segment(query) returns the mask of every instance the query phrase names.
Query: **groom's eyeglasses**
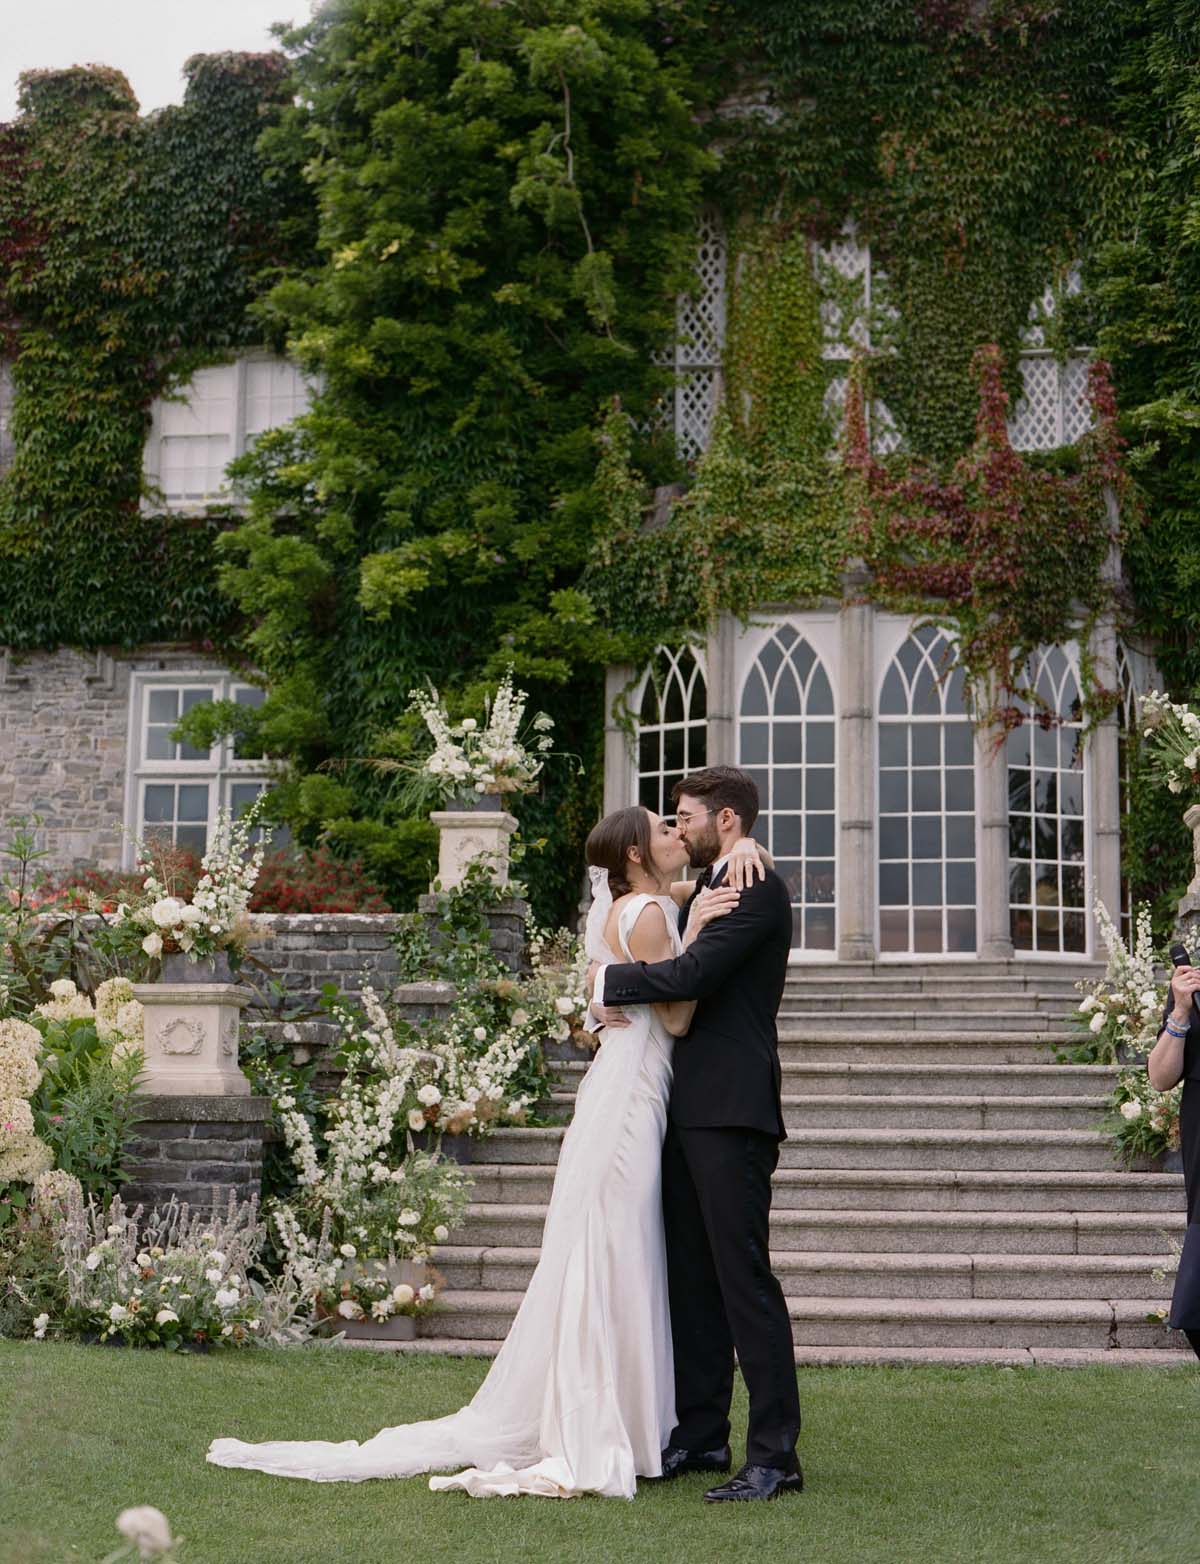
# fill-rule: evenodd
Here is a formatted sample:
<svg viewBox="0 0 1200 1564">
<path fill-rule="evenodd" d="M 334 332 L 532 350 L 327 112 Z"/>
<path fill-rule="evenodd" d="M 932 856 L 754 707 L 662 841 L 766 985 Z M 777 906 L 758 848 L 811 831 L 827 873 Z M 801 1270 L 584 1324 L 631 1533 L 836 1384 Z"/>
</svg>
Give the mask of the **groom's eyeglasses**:
<svg viewBox="0 0 1200 1564">
<path fill-rule="evenodd" d="M 687 826 L 691 821 L 716 812 L 713 808 L 708 808 L 703 810 L 695 812 L 678 812 L 674 817 L 676 825 L 683 826 Z"/>
</svg>

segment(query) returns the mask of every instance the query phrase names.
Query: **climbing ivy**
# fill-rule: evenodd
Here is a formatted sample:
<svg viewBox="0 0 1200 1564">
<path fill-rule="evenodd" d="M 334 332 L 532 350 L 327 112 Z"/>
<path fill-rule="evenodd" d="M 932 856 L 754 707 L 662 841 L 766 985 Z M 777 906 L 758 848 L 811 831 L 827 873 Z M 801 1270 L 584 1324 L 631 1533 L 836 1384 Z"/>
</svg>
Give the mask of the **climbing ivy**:
<svg viewBox="0 0 1200 1564">
<path fill-rule="evenodd" d="M 142 458 L 152 400 L 183 385 L 197 368 L 257 339 L 260 329 L 246 315 L 264 274 L 293 262 L 302 251 L 304 196 L 293 177 L 266 181 L 255 141 L 288 100 L 286 64 L 280 55 L 216 55 L 189 60 L 184 104 L 142 119 L 125 77 L 101 66 L 23 75 L 18 119 L 0 129 L 0 356 L 10 361 L 15 393 L 12 464 L 0 480 L 0 642 L 18 648 L 214 638 L 230 623 L 229 607 L 216 592 L 211 545 L 223 524 L 218 516 L 186 521 L 157 514 L 143 493 Z"/>
</svg>

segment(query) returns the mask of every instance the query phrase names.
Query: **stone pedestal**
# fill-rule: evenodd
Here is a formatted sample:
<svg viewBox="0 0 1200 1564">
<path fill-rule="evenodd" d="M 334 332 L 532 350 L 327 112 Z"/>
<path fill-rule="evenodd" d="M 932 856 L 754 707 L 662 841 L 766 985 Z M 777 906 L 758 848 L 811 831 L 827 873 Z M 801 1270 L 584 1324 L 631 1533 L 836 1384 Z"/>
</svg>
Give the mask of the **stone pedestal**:
<svg viewBox="0 0 1200 1564">
<path fill-rule="evenodd" d="M 438 879 L 443 890 L 450 890 L 461 884 L 472 861 L 481 858 L 485 860 L 492 875 L 500 885 L 508 884 L 509 862 L 509 840 L 519 825 L 516 818 L 506 811 L 488 812 L 447 810 L 433 812 L 430 817 L 439 830 L 439 856 Z"/>
<path fill-rule="evenodd" d="M 163 1206 L 173 1197 L 199 1208 L 207 1208 L 215 1197 L 223 1205 L 232 1193 L 241 1201 L 260 1195 L 264 1135 L 273 1113 L 270 1098 L 257 1096 L 192 1096 L 172 1094 L 139 1096 L 136 1139 L 126 1166 L 131 1178 L 120 1192 L 127 1205 Z"/>
<path fill-rule="evenodd" d="M 158 1096 L 249 1096 L 251 1085 L 238 1066 L 238 1045 L 241 1010 L 255 998 L 251 989 L 232 983 L 134 984 L 133 993 L 145 1008 L 145 1066 L 138 1085 L 139 1094 Z"/>
<path fill-rule="evenodd" d="M 489 943 L 494 954 L 515 974 L 521 972 L 530 910 L 528 903 L 521 898 L 511 897 L 487 907 L 485 916 L 489 927 Z M 440 943 L 441 931 L 439 896 L 430 894 L 418 898 L 418 911 L 429 920 L 434 945 Z"/>
</svg>

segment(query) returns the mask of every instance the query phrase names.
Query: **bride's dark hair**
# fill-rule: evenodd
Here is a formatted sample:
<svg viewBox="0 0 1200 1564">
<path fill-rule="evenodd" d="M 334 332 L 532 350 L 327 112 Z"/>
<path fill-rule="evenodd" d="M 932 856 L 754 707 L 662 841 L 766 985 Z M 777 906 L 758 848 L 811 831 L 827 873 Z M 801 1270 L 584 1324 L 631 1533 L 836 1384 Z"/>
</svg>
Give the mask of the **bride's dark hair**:
<svg viewBox="0 0 1200 1564">
<path fill-rule="evenodd" d="M 651 869 L 651 834 L 648 813 L 642 805 L 636 805 L 615 811 L 602 819 L 593 829 L 587 838 L 585 853 L 588 864 L 608 870 L 609 891 L 614 898 L 630 893 L 632 887 L 628 878 L 628 851 L 636 846 L 642 866 Z"/>
</svg>

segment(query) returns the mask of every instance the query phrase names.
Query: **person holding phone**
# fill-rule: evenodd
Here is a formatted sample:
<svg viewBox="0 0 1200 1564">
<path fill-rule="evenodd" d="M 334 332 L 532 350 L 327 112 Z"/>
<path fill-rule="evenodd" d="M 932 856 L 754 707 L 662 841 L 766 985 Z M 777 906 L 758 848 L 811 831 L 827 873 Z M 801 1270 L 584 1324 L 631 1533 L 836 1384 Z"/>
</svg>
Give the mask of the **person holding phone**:
<svg viewBox="0 0 1200 1564">
<path fill-rule="evenodd" d="M 1200 1014 L 1195 997 L 1200 993 L 1200 968 L 1192 965 L 1189 953 L 1180 945 L 1171 950 L 1175 966 L 1162 1026 L 1147 1063 L 1149 1082 L 1156 1091 L 1168 1091 L 1184 1080 L 1180 1114 L 1180 1130 L 1189 1230 L 1177 1277 L 1170 1318 L 1170 1324 L 1183 1330 L 1194 1352 L 1200 1359 L 1200 1229 L 1193 1235 L 1192 1226 L 1200 1221 Z"/>
</svg>

